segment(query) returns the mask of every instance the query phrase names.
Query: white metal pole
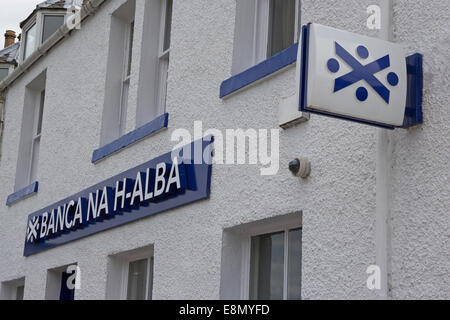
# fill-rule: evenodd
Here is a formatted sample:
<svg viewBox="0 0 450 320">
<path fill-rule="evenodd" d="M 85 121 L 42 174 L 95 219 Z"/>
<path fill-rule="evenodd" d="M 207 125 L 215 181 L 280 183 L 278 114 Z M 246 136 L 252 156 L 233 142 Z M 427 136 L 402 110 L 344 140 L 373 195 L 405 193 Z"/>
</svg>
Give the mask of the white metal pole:
<svg viewBox="0 0 450 320">
<path fill-rule="evenodd" d="M 376 148 L 377 152 L 376 159 L 376 249 L 376 264 L 380 267 L 381 275 L 381 287 L 378 291 L 380 299 L 387 299 L 389 296 L 389 276 L 390 236 L 389 231 L 390 209 L 390 198 L 389 196 L 391 184 L 390 180 L 393 149 L 392 140 L 392 132 L 385 129 L 377 129 L 377 137 Z M 381 0 L 381 28 L 379 34 L 380 39 L 391 41 L 393 37 L 392 21 L 393 9 L 393 0 Z"/>
<path fill-rule="evenodd" d="M 4 98 L 3 93 L 0 93 L 0 157 L 1 159 L 1 154 L 2 138 L 4 123 Z"/>
</svg>

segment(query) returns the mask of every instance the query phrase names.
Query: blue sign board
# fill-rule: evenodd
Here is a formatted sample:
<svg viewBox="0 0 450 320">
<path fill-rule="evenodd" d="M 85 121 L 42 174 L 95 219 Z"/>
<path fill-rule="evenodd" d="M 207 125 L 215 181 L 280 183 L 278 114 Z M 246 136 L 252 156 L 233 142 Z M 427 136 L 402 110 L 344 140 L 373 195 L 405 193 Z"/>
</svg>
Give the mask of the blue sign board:
<svg viewBox="0 0 450 320">
<path fill-rule="evenodd" d="M 29 215 L 28 219 L 24 251 L 24 255 L 27 256 L 112 228 L 205 198 L 209 197 L 210 188 L 213 136 L 200 139 L 178 150 L 167 153 L 80 192 Z"/>
</svg>

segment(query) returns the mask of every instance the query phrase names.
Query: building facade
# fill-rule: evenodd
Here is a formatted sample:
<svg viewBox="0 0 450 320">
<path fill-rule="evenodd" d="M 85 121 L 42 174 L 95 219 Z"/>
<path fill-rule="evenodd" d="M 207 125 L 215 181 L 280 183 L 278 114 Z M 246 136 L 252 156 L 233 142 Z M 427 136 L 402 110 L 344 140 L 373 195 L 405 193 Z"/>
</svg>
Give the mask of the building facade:
<svg viewBox="0 0 450 320">
<path fill-rule="evenodd" d="M 49 299 L 70 298 L 81 299 L 246 299 L 250 298 L 305 299 L 450 299 L 450 201 L 449 174 L 450 126 L 444 115 L 449 111 L 450 8 L 447 1 L 393 0 L 392 19 L 393 41 L 405 45 L 409 53 L 423 54 L 423 125 L 388 132 L 383 142 L 378 128 L 316 115 L 298 114 L 297 123 L 280 129 L 278 112 L 296 93 L 297 44 L 301 24 L 312 22 L 378 38 L 386 28 L 369 30 L 367 9 L 371 4 L 385 8 L 385 1 L 241 0 L 126 0 L 48 1 L 42 3 L 22 24 L 21 45 L 15 44 L 15 64 L 0 84 L 4 123 L 0 139 L 0 298 Z M 177 142 L 172 140 L 175 131 L 181 128 L 193 133 L 200 120 L 204 134 L 210 127 L 224 133 L 230 129 L 280 130 L 268 143 L 274 155 L 278 148 L 269 142 L 279 137 L 279 165 L 274 174 L 261 174 L 262 164 L 212 164 L 205 196 L 160 210 L 138 219 L 25 254 L 24 246 L 30 233 L 29 215 L 59 202 L 172 151 Z M 368 267 L 379 264 L 387 275 L 384 291 L 368 289 Z M 291 175 L 289 164 L 294 158 L 307 158 L 311 164 L 311 174 L 304 179 Z M 74 292 L 62 288 L 75 269 L 79 278 Z M 152 210 L 153 203 L 123 213 L 123 217 Z M 244 84 L 238 81 L 249 72 L 259 78 Z M 76 232 L 68 231 L 51 240 L 67 239 Z M 386 218 L 384 230 L 378 216 L 384 209 Z M 106 225 L 118 218 L 94 222 L 94 226 Z M 36 233 L 49 234 L 41 226 Z M 77 233 L 96 228 L 89 225 Z M 170 200 L 163 198 L 155 206 Z"/>
</svg>

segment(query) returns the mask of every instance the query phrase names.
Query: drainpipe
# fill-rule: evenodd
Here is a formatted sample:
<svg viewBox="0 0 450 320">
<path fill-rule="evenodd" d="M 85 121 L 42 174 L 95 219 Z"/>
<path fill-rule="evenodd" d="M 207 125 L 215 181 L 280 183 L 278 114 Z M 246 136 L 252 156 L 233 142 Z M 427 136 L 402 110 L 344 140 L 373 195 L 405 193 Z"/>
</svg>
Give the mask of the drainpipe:
<svg viewBox="0 0 450 320">
<path fill-rule="evenodd" d="M 381 287 L 377 292 L 380 299 L 388 299 L 389 295 L 390 261 L 390 232 L 389 228 L 390 216 L 390 207 L 391 173 L 393 150 L 393 139 L 392 132 L 386 129 L 377 129 L 376 154 L 376 249 L 376 264 L 380 267 Z M 379 32 L 379 38 L 383 40 L 392 41 L 393 39 L 392 17 L 393 13 L 393 0 L 381 0 L 381 28 Z"/>
</svg>

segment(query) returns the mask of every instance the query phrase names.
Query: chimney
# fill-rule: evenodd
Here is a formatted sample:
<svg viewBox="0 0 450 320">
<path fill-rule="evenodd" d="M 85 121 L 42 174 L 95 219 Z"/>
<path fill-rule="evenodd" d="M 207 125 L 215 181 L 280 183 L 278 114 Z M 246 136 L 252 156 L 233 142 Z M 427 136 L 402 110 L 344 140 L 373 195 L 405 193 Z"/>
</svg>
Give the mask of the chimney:
<svg viewBox="0 0 450 320">
<path fill-rule="evenodd" d="M 16 34 L 15 32 L 11 30 L 7 30 L 4 35 L 5 37 L 4 48 L 6 48 L 15 43 Z"/>
</svg>

